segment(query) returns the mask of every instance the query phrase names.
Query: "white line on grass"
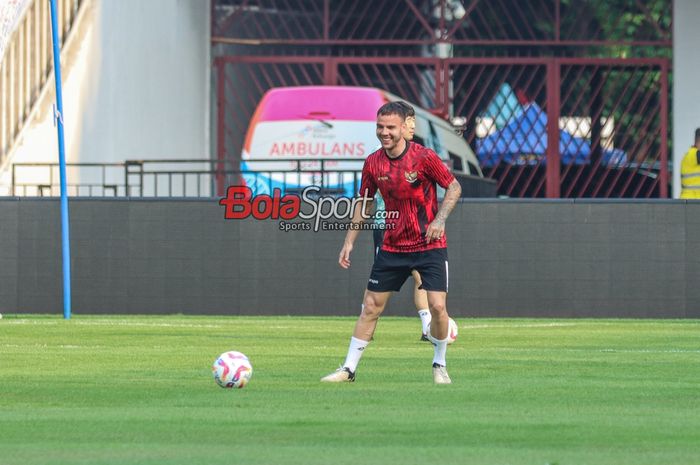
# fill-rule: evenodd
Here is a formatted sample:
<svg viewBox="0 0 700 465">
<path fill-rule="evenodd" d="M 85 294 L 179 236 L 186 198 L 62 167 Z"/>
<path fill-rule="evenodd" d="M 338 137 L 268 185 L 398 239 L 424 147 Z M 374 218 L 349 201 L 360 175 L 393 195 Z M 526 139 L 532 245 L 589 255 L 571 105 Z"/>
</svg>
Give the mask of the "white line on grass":
<svg viewBox="0 0 700 465">
<path fill-rule="evenodd" d="M 700 353 L 700 350 L 676 349 L 659 350 L 645 349 L 599 349 L 600 352 L 609 352 L 616 353 L 614 352 L 627 353 Z"/>
<path fill-rule="evenodd" d="M 577 323 L 514 323 L 512 324 L 504 323 L 502 324 L 475 324 L 457 325 L 461 329 L 485 329 L 496 328 L 494 329 L 503 328 L 529 328 L 552 327 L 568 327 L 580 325 Z"/>
<path fill-rule="evenodd" d="M 673 348 L 669 349 L 625 349 L 603 348 L 591 348 L 587 349 L 581 348 L 533 348 L 521 348 L 495 347 L 493 348 L 483 348 L 478 350 L 483 351 L 516 352 L 542 352 L 546 351 L 569 352 L 578 352 L 589 353 L 593 352 L 614 353 L 665 354 L 671 354 L 680 353 L 685 354 L 689 353 L 694 354 L 700 354 L 700 350 L 688 349 L 677 349 Z"/>
<path fill-rule="evenodd" d="M 70 324 L 82 326 L 118 326 L 141 327 L 162 327 L 185 328 L 221 328 L 224 326 L 211 324 L 196 324 L 174 323 L 151 323 L 116 320 L 101 320 L 99 321 L 72 321 Z M 10 320 L 2 324 L 15 325 L 57 325 L 61 322 L 50 320 L 40 320 L 19 319 L 15 320 Z"/>
<path fill-rule="evenodd" d="M 60 345 L 38 344 L 2 344 L 0 347 L 5 348 L 34 348 L 49 349 L 47 348 L 56 349 L 101 349 L 106 348 L 105 346 L 93 345 L 89 346 L 85 345 Z"/>
<path fill-rule="evenodd" d="M 91 326 L 132 326 L 155 327 L 191 328 L 221 328 L 224 326 L 211 324 L 197 324 L 175 323 L 150 323 L 115 320 L 112 321 L 106 320 L 100 321 L 84 321 L 74 322 L 78 325 Z"/>
</svg>

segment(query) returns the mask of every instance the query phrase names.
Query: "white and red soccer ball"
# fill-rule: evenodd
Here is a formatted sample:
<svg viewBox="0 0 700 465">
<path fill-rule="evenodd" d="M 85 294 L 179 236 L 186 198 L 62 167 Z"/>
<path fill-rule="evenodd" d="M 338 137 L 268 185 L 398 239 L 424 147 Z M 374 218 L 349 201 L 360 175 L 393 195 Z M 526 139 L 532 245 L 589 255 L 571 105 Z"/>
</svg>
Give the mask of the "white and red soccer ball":
<svg viewBox="0 0 700 465">
<path fill-rule="evenodd" d="M 251 378 L 253 373 L 252 366 L 247 356 L 240 352 L 234 351 L 228 351 L 219 356 L 212 366 L 212 370 L 213 376 L 218 385 L 224 388 L 244 388 Z"/>
<path fill-rule="evenodd" d="M 449 318 L 447 339 L 447 344 L 452 344 L 457 339 L 458 335 L 458 326 L 456 322 L 451 318 Z M 427 336 L 430 341 L 434 343 L 433 338 L 430 333 L 430 324 L 428 324 Z"/>
</svg>

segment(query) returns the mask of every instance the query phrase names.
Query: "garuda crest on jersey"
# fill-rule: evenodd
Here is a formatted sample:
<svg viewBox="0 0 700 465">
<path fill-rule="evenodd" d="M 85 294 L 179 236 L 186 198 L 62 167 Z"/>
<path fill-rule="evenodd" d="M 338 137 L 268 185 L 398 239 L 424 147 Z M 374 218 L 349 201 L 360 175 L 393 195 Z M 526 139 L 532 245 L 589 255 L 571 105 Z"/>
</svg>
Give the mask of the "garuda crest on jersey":
<svg viewBox="0 0 700 465">
<path fill-rule="evenodd" d="M 404 172 L 405 180 L 410 183 L 414 183 L 418 179 L 418 175 L 417 171 L 406 171 Z"/>
</svg>

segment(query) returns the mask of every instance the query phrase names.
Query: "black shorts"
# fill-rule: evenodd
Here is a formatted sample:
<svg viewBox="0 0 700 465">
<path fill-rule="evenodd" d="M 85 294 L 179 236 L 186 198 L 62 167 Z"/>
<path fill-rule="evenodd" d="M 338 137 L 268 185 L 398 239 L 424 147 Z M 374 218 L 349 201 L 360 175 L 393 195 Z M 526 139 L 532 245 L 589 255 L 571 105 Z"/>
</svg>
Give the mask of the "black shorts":
<svg viewBox="0 0 700 465">
<path fill-rule="evenodd" d="M 421 252 L 401 253 L 389 252 L 380 250 L 375 259 L 367 286 L 368 290 L 375 292 L 399 291 L 402 285 L 411 274 L 412 270 L 418 271 L 422 281 L 421 289 L 428 291 L 448 291 L 448 257 L 446 248 L 440 248 Z"/>
<path fill-rule="evenodd" d="M 381 248 L 383 241 L 385 229 L 374 229 L 373 232 L 374 250 L 374 254 L 375 260 Z"/>
</svg>

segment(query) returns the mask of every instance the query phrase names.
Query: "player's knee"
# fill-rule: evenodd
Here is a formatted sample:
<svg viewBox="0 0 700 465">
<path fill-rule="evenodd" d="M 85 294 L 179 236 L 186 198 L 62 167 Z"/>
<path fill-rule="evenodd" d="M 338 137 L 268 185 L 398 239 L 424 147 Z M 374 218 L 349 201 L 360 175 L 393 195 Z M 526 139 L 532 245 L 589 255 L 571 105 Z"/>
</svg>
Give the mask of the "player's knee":
<svg viewBox="0 0 700 465">
<path fill-rule="evenodd" d="M 368 319 L 374 319 L 378 318 L 379 314 L 381 313 L 382 309 L 379 303 L 375 299 L 370 296 L 367 296 L 364 301 L 362 313 L 363 316 Z"/>
<path fill-rule="evenodd" d="M 365 306 L 365 308 L 363 309 L 361 317 L 365 320 L 369 320 L 369 321 L 378 319 L 380 314 L 380 310 L 379 312 L 376 307 L 371 307 Z"/>
<path fill-rule="evenodd" d="M 441 315 L 446 313 L 446 303 L 444 302 L 432 302 L 434 303 L 430 303 L 430 308 L 432 315 Z"/>
</svg>

